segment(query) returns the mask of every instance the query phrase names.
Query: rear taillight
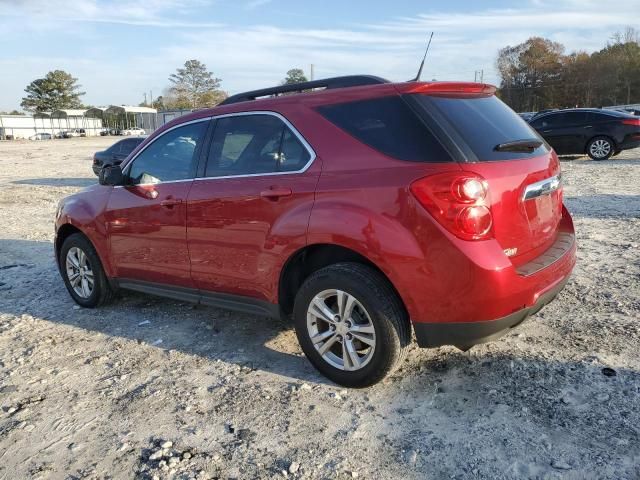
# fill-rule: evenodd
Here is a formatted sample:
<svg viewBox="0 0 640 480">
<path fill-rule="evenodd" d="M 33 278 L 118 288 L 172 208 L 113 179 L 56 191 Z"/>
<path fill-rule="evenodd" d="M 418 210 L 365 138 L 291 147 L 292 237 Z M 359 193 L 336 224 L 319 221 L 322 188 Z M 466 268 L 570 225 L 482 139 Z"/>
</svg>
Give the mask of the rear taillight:
<svg viewBox="0 0 640 480">
<path fill-rule="evenodd" d="M 493 220 L 490 208 L 488 186 L 486 181 L 478 175 L 454 172 L 450 172 L 426 177 L 418 180 L 411 184 L 410 189 L 412 193 L 423 207 L 444 227 L 453 234 L 465 240 L 477 240 L 491 238 Z"/>
<path fill-rule="evenodd" d="M 627 125 L 636 126 L 640 127 L 640 118 L 636 119 L 626 119 L 622 120 L 622 124 Z"/>
</svg>

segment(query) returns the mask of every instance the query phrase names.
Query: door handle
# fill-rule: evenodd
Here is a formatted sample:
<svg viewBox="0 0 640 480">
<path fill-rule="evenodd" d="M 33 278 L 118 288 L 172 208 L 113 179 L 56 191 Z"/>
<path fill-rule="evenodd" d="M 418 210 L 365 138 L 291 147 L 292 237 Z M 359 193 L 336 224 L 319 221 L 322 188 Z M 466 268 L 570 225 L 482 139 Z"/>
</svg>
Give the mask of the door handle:
<svg viewBox="0 0 640 480">
<path fill-rule="evenodd" d="M 586 129 L 590 129 L 594 127 L 590 125 L 583 127 Z"/>
<path fill-rule="evenodd" d="M 291 196 L 292 192 L 291 188 L 285 187 L 277 187 L 273 186 L 268 189 L 261 191 L 260 194 L 261 197 L 266 198 L 270 200 L 276 200 L 280 198 L 280 197 L 284 197 Z"/>
<path fill-rule="evenodd" d="M 170 197 L 169 197 L 159 203 L 163 207 L 171 209 L 171 208 L 182 203 L 182 199 L 177 199 Z"/>
</svg>

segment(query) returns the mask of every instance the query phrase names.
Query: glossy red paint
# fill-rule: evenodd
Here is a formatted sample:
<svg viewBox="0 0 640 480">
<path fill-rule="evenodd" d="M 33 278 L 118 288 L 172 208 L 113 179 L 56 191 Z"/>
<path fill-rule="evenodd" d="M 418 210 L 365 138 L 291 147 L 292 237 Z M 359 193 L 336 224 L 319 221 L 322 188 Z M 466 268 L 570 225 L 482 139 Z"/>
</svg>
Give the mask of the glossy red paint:
<svg viewBox="0 0 640 480">
<path fill-rule="evenodd" d="M 178 286 L 192 288 L 194 284 L 191 275 L 191 270 L 186 233 L 186 207 L 187 199 L 193 180 L 182 182 L 114 188 L 104 209 L 103 218 L 109 238 L 111 262 L 115 269 L 116 277 L 134 279 L 158 283 L 167 283 Z"/>
<path fill-rule="evenodd" d="M 249 296 L 273 303 L 278 303 L 278 284 L 282 267 L 287 259 L 306 244 L 307 227 L 314 200 L 315 189 L 321 168 L 321 161 L 317 159 L 306 172 L 293 175 L 286 174 L 251 177 L 202 179 L 195 181 L 189 195 L 187 211 L 187 226 L 188 246 L 191 257 L 192 278 L 199 289 Z"/>
<path fill-rule="evenodd" d="M 569 252 L 549 266 L 530 276 L 519 275 L 517 267 L 539 256 L 550 247 L 559 232 L 573 232 L 572 220 L 562 203 L 562 191 L 524 202 L 523 191 L 529 185 L 559 173 L 559 164 L 555 153 L 525 160 L 470 163 L 415 163 L 392 159 L 361 143 L 314 111 L 316 106 L 413 91 L 492 94 L 486 85 L 453 83 L 439 84 L 412 84 L 388 84 L 323 91 L 228 105 L 183 116 L 155 132 L 138 150 L 172 126 L 200 118 L 249 111 L 275 111 L 289 120 L 315 150 L 316 160 L 306 172 L 288 175 L 206 179 L 133 188 L 97 186 L 64 200 L 55 228 L 71 224 L 84 232 L 95 245 L 110 277 L 138 279 L 204 290 L 238 294 L 277 304 L 281 271 L 288 260 L 306 246 L 325 244 L 341 246 L 358 253 L 381 269 L 401 297 L 413 322 L 469 322 L 497 319 L 534 304 L 541 295 L 569 277 L 575 262 L 575 243 Z M 436 220 L 411 192 L 410 185 L 419 180 L 440 174 L 479 176 L 487 182 L 486 203 L 492 214 L 491 235 L 475 240 L 460 239 Z M 168 199 L 181 201 L 170 206 L 161 204 Z M 517 253 L 510 257 L 504 251 L 517 248 Z M 267 194 L 278 189 L 279 195 Z"/>
</svg>

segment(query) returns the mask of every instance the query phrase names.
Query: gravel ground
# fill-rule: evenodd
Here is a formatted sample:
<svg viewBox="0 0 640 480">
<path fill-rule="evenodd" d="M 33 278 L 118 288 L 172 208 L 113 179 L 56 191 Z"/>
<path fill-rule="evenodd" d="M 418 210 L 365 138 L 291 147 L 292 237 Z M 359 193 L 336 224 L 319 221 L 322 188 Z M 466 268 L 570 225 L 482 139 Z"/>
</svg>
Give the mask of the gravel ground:
<svg viewBox="0 0 640 480">
<path fill-rule="evenodd" d="M 125 292 L 113 305 L 95 310 L 78 309 L 69 297 L 56 270 L 52 256 L 53 218 L 58 199 L 96 181 L 90 169 L 90 154 L 114 141 L 112 137 L 34 142 L 0 142 L 0 479 L 47 478 L 328 478 L 456 478 L 640 479 L 640 179 L 640 151 L 630 151 L 603 163 L 581 158 L 563 160 L 567 205 L 574 215 L 579 243 L 579 261 L 574 276 L 557 300 L 501 340 L 462 353 L 451 347 L 411 351 L 401 371 L 383 383 L 366 390 L 344 390 L 320 377 L 303 357 L 290 326 L 283 322 Z"/>
</svg>

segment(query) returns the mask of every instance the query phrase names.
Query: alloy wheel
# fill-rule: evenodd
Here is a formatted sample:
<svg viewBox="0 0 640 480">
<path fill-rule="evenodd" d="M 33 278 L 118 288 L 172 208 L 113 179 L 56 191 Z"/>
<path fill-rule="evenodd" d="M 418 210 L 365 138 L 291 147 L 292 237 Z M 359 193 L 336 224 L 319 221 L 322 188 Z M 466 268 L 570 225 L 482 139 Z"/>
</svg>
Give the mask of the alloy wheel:
<svg viewBox="0 0 640 480">
<path fill-rule="evenodd" d="M 83 250 L 77 247 L 71 247 L 67 253 L 65 262 L 66 270 L 66 274 L 70 284 L 76 294 L 83 299 L 89 298 L 93 292 L 95 284 L 94 275 L 91 265 L 87 256 Z"/>
<path fill-rule="evenodd" d="M 611 151 L 611 145 L 609 141 L 602 139 L 598 139 L 591 144 L 590 148 L 590 152 L 594 157 L 599 158 L 603 158 L 607 156 Z"/>
<path fill-rule="evenodd" d="M 353 371 L 361 369 L 371 361 L 375 350 L 376 342 L 376 332 L 370 316 L 361 303 L 353 296 L 346 292 L 335 289 L 329 289 L 318 293 L 309 304 L 307 312 L 307 330 L 312 343 L 316 350 L 327 363 L 340 370 Z"/>
</svg>

